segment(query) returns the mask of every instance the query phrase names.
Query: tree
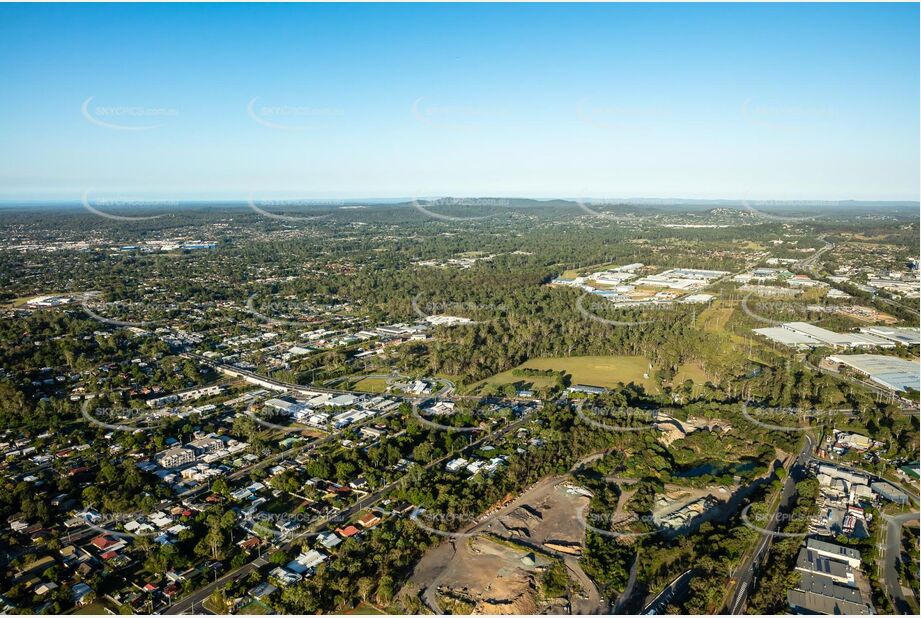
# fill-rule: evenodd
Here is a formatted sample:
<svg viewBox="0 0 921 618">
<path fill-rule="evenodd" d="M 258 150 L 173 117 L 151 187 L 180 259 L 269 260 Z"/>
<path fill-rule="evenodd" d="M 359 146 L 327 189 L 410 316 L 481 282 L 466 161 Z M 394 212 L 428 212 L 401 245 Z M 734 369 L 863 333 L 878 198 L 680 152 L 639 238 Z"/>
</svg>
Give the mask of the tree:
<svg viewBox="0 0 921 618">
<path fill-rule="evenodd" d="M 357 587 L 358 593 L 362 600 L 366 602 L 371 592 L 374 587 L 374 580 L 369 577 L 360 577 L 357 582 Z"/>
<path fill-rule="evenodd" d="M 388 575 L 384 575 L 379 580 L 376 592 L 376 601 L 378 605 L 384 607 L 389 606 L 393 599 L 393 586 L 394 582 L 392 577 Z"/>
</svg>

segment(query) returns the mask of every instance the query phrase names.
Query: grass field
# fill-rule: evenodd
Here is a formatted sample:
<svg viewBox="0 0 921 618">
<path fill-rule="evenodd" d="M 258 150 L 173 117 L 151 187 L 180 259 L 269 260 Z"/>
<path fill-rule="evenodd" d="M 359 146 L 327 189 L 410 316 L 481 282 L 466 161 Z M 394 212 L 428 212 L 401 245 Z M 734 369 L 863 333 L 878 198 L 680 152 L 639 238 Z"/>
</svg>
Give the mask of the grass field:
<svg viewBox="0 0 921 618">
<path fill-rule="evenodd" d="M 104 602 L 100 601 L 96 601 L 78 609 L 73 612 L 73 615 L 101 615 L 114 614 L 114 612 L 108 608 Z"/>
<path fill-rule="evenodd" d="M 587 356 L 583 357 L 564 357 L 531 359 L 518 368 L 563 371 L 570 375 L 572 384 L 583 384 L 614 388 L 620 382 L 626 383 L 634 382 L 642 386 L 652 393 L 658 393 L 658 388 L 652 372 L 649 378 L 644 378 L 643 374 L 649 371 L 646 358 L 638 356 Z M 483 384 L 500 385 L 519 383 L 522 388 L 538 388 L 555 383 L 555 378 L 513 375 L 513 369 L 496 375 L 471 385 L 467 392 L 473 393 Z"/>
<path fill-rule="evenodd" d="M 387 391 L 387 380 L 384 378 L 363 378 L 352 386 L 352 390 L 373 393 L 382 393 Z"/>
<path fill-rule="evenodd" d="M 556 377 L 526 376 L 519 376 L 513 375 L 513 370 L 509 370 L 472 384 L 465 392 L 472 393 L 482 386 L 487 384 L 495 386 L 503 386 L 507 384 L 517 384 L 520 389 L 530 389 L 546 387 L 555 383 Z M 527 364 L 521 366 L 527 366 Z"/>
<path fill-rule="evenodd" d="M 689 379 L 696 384 L 703 384 L 708 380 L 703 370 L 697 362 L 689 362 L 681 365 L 673 381 L 676 384 L 680 384 Z"/>
<path fill-rule="evenodd" d="M 583 357 L 570 357 L 531 359 L 521 366 L 524 367 L 543 370 L 551 369 L 568 373 L 573 384 L 582 384 L 606 387 L 614 387 L 621 382 L 625 384 L 632 382 L 643 386 L 650 392 L 657 393 L 658 389 L 653 373 L 649 373 L 649 378 L 644 378 L 644 373 L 649 372 L 647 359 L 640 356 L 585 356 Z"/>
<path fill-rule="evenodd" d="M 720 301 L 716 301 L 709 307 L 700 313 L 697 319 L 697 325 L 710 332 L 715 332 L 724 330 L 725 325 L 731 316 L 734 308 L 722 305 Z"/>
<path fill-rule="evenodd" d="M 707 382 L 707 377 L 700 365 L 696 362 L 689 362 L 681 365 L 678 370 L 672 382 L 673 387 L 679 386 L 689 379 L 693 382 L 694 386 L 692 391 L 695 396 L 701 391 L 701 387 Z"/>
<path fill-rule="evenodd" d="M 235 612 L 239 615 L 271 615 L 275 613 L 270 606 L 257 600 L 252 601 Z"/>
</svg>

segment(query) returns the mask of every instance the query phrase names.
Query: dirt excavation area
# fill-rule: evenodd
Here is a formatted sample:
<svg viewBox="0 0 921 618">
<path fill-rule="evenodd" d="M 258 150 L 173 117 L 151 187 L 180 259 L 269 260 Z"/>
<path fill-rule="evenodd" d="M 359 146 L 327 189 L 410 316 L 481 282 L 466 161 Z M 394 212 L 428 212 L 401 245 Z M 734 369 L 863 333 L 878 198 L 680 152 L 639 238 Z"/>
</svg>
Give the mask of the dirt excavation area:
<svg viewBox="0 0 921 618">
<path fill-rule="evenodd" d="M 589 494 L 563 477 L 552 477 L 539 482 L 508 504 L 486 515 L 427 553 L 418 564 L 404 592 L 421 592 L 421 598 L 431 610 L 437 613 L 506 614 L 571 613 L 600 613 L 605 609 L 594 584 L 579 566 L 578 558 L 582 551 L 585 530 L 582 514 L 589 504 Z M 570 582 L 568 593 L 558 598 L 545 598 L 541 582 L 547 569 L 556 562 L 563 562 Z"/>
<path fill-rule="evenodd" d="M 456 553 L 441 575 L 437 592 L 439 605 L 452 613 L 497 614 L 534 614 L 539 612 L 539 598 L 540 576 L 551 561 L 547 557 L 502 543 L 484 536 L 477 536 L 460 543 Z"/>
<path fill-rule="evenodd" d="M 522 496 L 521 500 L 513 502 L 510 509 L 505 509 L 496 516 L 484 523 L 483 530 L 503 538 L 514 540 L 543 549 L 571 555 L 581 555 L 585 528 L 581 515 L 590 502 L 590 493 L 568 482 L 563 481 L 533 489 Z"/>
</svg>

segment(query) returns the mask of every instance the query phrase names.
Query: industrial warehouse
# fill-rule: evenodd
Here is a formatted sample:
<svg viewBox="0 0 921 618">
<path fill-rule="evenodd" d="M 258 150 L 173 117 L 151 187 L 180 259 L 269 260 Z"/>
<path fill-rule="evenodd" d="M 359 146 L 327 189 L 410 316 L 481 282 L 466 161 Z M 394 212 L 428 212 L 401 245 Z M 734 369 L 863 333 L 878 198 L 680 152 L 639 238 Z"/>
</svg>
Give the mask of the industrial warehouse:
<svg viewBox="0 0 921 618">
<path fill-rule="evenodd" d="M 877 326 L 860 328 L 860 332 L 839 333 L 804 322 L 789 322 L 776 327 L 753 329 L 754 332 L 782 345 L 797 349 L 810 349 L 818 347 L 831 347 L 837 349 L 878 348 L 894 348 L 899 345 L 910 346 L 919 344 L 919 329 L 912 328 L 881 327 Z"/>
</svg>

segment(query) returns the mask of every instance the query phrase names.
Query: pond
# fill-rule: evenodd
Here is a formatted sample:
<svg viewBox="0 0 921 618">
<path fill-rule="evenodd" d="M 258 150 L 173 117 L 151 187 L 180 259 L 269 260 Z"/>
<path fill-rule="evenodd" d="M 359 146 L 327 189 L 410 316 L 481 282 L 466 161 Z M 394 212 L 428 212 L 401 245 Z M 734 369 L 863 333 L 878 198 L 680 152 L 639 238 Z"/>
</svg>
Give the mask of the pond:
<svg viewBox="0 0 921 618">
<path fill-rule="evenodd" d="M 755 459 L 750 459 L 740 462 L 727 464 L 723 462 L 708 462 L 701 464 L 673 473 L 675 477 L 682 478 L 693 478 L 701 476 L 708 475 L 716 477 L 726 475 L 732 476 L 737 475 L 754 470 L 759 462 Z"/>
</svg>

